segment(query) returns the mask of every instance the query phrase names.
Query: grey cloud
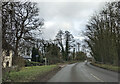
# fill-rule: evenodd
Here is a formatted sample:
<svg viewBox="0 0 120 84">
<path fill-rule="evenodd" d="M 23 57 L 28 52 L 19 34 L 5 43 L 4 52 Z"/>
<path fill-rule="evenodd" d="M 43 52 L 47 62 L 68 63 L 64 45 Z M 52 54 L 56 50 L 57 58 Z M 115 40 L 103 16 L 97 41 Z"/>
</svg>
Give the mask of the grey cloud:
<svg viewBox="0 0 120 84">
<path fill-rule="evenodd" d="M 99 11 L 104 5 L 104 2 L 40 2 L 39 1 L 38 6 L 40 10 L 39 15 L 40 13 L 40 18 L 43 18 L 45 21 L 45 27 L 44 25 L 45 29 L 44 28 L 43 33 L 42 37 L 46 39 L 54 39 L 55 36 L 58 31 L 58 30 L 62 29 L 63 30 L 68 30 L 74 35 L 75 35 L 76 38 L 79 38 L 79 36 L 78 36 L 81 32 L 82 31 L 85 29 L 85 26 L 90 17 L 91 16 L 92 16 L 95 11 Z"/>
<path fill-rule="evenodd" d="M 38 6 L 39 6 L 40 10 L 40 13 L 41 17 L 45 18 L 47 20 L 51 20 L 53 18 L 59 16 L 57 17 L 61 16 L 59 17 L 70 19 L 70 18 L 74 19 L 84 17 L 88 15 L 90 15 L 88 14 L 92 12 L 99 7 L 99 4 L 100 4 L 101 6 L 102 1 L 101 3 L 97 4 L 99 3 L 94 2 L 78 2 L 80 3 L 75 2 L 71 3 L 63 2 L 57 3 L 59 2 L 40 2 Z"/>
</svg>

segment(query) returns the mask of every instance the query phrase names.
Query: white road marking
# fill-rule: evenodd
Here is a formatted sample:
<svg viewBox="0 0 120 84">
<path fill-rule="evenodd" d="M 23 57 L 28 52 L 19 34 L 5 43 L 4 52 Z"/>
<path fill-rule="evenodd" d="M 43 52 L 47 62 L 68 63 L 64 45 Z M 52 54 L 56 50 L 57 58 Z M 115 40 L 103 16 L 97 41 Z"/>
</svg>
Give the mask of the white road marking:
<svg viewBox="0 0 120 84">
<path fill-rule="evenodd" d="M 102 82 L 104 82 L 104 81 L 92 74 L 91 74 L 93 77 Z"/>
</svg>

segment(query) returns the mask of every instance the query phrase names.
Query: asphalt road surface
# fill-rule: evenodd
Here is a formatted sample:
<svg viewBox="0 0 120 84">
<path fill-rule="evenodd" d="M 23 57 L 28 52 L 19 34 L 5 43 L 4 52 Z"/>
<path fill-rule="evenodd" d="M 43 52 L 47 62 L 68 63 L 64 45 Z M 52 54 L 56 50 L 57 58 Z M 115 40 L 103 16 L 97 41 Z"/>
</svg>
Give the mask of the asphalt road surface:
<svg viewBox="0 0 120 84">
<path fill-rule="evenodd" d="M 94 66 L 88 63 L 87 64 L 84 62 L 80 62 L 82 63 L 77 63 L 68 65 L 61 69 L 56 75 L 51 78 L 48 82 L 118 82 L 118 73 L 116 72 L 111 71 L 107 70 L 97 67 Z"/>
</svg>

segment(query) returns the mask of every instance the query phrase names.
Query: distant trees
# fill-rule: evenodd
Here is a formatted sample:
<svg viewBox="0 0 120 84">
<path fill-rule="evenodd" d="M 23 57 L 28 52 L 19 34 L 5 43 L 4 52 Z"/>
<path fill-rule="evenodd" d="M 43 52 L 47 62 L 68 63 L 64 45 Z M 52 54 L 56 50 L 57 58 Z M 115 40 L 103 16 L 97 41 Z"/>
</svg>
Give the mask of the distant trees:
<svg viewBox="0 0 120 84">
<path fill-rule="evenodd" d="M 62 55 L 64 60 L 68 61 L 70 50 L 72 46 L 72 43 L 74 39 L 72 38 L 74 38 L 72 34 L 68 31 L 63 32 L 61 29 L 57 34 L 56 36 L 56 40 L 59 45 L 61 49 Z"/>
<path fill-rule="evenodd" d="M 74 36 L 73 38 L 73 36 L 69 31 L 65 31 L 65 60 L 68 61 L 68 57 L 69 57 L 70 50 L 72 46 L 71 44 L 72 44 Z"/>
<path fill-rule="evenodd" d="M 46 50 L 46 57 L 49 61 L 50 64 L 53 64 L 61 62 L 61 58 L 60 47 L 56 44 L 52 43 L 48 43 Z"/>
<path fill-rule="evenodd" d="M 103 9 L 100 13 L 93 16 L 87 25 L 87 29 L 86 36 L 90 39 L 86 40 L 86 41 L 91 50 L 91 54 L 95 59 L 96 61 L 105 63 L 109 64 L 113 64 L 117 65 L 118 63 L 118 57 L 120 57 L 120 24 L 119 26 L 120 22 L 119 18 L 120 16 L 120 6 L 119 2 L 113 2 L 106 4 L 106 8 Z"/>
<path fill-rule="evenodd" d="M 41 28 L 43 24 L 43 20 L 40 20 L 38 17 L 38 13 L 39 11 L 36 5 L 36 3 L 26 2 L 3 2 L 2 5 L 2 35 L 3 33 L 2 37 L 2 41 L 3 43 L 2 47 L 5 48 L 6 48 L 6 44 L 7 45 L 14 51 L 15 56 L 18 56 L 18 49 L 20 53 L 20 51 L 21 47 L 27 44 L 25 43 L 27 42 L 32 43 L 30 42 L 34 41 L 34 36 L 35 32 L 33 31 L 41 31 Z M 29 44 L 28 46 L 30 46 Z"/>
<path fill-rule="evenodd" d="M 76 60 L 83 61 L 86 59 L 86 53 L 85 53 L 81 51 L 77 52 L 76 53 Z"/>
<path fill-rule="evenodd" d="M 64 43 L 64 32 L 61 30 L 59 30 L 56 36 L 56 39 L 55 40 L 60 47 L 61 48 L 61 52 L 63 57 L 62 56 L 63 60 L 65 58 L 65 54 Z"/>
<path fill-rule="evenodd" d="M 32 57 L 31 61 L 37 62 L 41 62 L 40 56 L 40 52 L 39 51 L 37 48 L 33 47 L 32 52 Z"/>
<path fill-rule="evenodd" d="M 35 61 L 39 59 L 40 57 L 41 61 L 39 62 L 43 62 L 45 60 L 42 58 L 46 58 L 48 63 L 51 64 L 53 64 L 66 61 L 70 61 L 74 60 L 81 61 L 85 60 L 86 54 L 83 52 L 79 50 L 80 44 L 80 43 L 75 41 L 72 34 L 68 31 L 64 31 L 64 32 L 61 30 L 59 30 L 57 34 L 55 39 L 53 40 L 49 40 L 37 39 L 36 44 L 35 42 L 35 46 L 32 51 L 32 61 Z M 36 57 L 36 55 L 39 55 L 39 57 Z"/>
<path fill-rule="evenodd" d="M 51 64 L 53 64 L 61 62 L 75 60 L 73 61 L 78 60 L 85 60 L 84 58 L 86 54 L 84 52 L 80 51 L 79 52 L 80 43 L 75 41 L 72 34 L 68 31 L 65 31 L 59 30 L 57 34 L 55 39 L 53 40 L 52 40 L 36 39 L 35 46 L 34 48 L 33 46 L 32 53 L 32 61 L 44 62 L 44 59 L 42 58 L 46 58 L 48 63 Z M 38 57 L 35 56 L 37 55 Z M 77 50 L 78 48 L 78 52 Z"/>
<path fill-rule="evenodd" d="M 84 52 L 80 51 L 76 51 L 77 49 L 80 50 L 77 48 L 81 46 L 80 45 L 80 43 L 76 42 L 75 41 L 73 38 L 72 33 L 71 35 L 69 31 L 61 32 L 63 30 L 59 30 L 61 31 L 58 31 L 58 33 L 56 37 L 56 39 L 52 40 L 45 40 L 41 39 L 40 41 L 40 39 L 36 41 L 36 44 L 34 48 L 33 46 L 32 53 L 32 61 L 37 62 L 35 61 L 40 62 L 42 62 L 43 64 L 44 60 L 43 58 L 46 58 L 48 63 L 51 64 L 53 64 L 66 61 L 70 61 L 74 60 L 75 62 L 75 60 L 80 61 L 85 60 L 86 54 Z M 37 55 L 38 57 L 35 56 Z M 77 46 L 78 44 L 79 46 Z"/>
</svg>

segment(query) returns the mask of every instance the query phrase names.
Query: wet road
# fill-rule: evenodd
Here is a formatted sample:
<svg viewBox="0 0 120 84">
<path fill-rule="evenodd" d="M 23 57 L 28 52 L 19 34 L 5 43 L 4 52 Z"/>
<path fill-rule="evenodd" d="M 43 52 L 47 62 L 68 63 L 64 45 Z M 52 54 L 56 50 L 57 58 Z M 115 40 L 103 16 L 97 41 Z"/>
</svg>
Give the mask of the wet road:
<svg viewBox="0 0 120 84">
<path fill-rule="evenodd" d="M 61 69 L 56 75 L 51 78 L 48 82 L 118 82 L 118 73 L 111 71 L 107 70 L 97 67 L 94 66 L 88 63 L 89 64 L 85 64 L 85 62 L 80 62 L 82 63 L 77 63 L 68 65 Z"/>
</svg>

